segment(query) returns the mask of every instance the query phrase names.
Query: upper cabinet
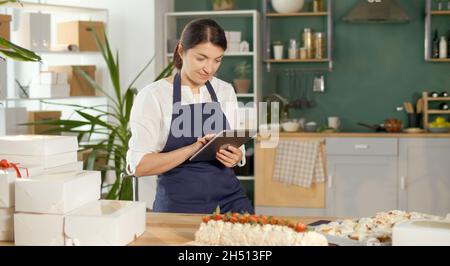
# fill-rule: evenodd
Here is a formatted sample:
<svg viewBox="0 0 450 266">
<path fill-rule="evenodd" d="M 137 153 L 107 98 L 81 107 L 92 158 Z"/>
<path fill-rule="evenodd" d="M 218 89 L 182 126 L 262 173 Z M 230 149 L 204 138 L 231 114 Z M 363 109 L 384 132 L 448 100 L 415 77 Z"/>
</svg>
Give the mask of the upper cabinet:
<svg viewBox="0 0 450 266">
<path fill-rule="evenodd" d="M 429 62 L 450 62 L 450 28 L 448 28 L 448 24 L 450 21 L 450 7 L 446 1 L 438 1 L 426 0 L 425 21 L 425 60 Z"/>
<path fill-rule="evenodd" d="M 299 0 L 263 0 L 263 57 L 269 71 L 271 63 L 327 63 L 331 71 L 333 64 L 332 44 L 333 42 L 333 16 L 332 12 L 333 4 L 333 0 L 313 0 L 309 1 Z M 281 39 L 288 34 L 290 35 L 290 39 Z M 284 27 L 288 21 L 290 27 Z"/>
</svg>

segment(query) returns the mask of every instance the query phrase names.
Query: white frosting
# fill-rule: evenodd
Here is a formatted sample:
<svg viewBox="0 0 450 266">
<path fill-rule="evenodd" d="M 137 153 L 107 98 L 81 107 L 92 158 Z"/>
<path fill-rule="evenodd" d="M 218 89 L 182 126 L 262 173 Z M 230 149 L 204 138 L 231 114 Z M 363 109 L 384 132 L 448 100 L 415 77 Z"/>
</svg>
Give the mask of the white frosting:
<svg viewBox="0 0 450 266">
<path fill-rule="evenodd" d="M 299 233 L 292 229 L 286 226 L 272 225 L 248 224 L 232 223 L 220 221 L 214 221 L 212 220 L 207 223 L 202 223 L 199 229 L 195 234 L 195 242 L 206 245 L 244 246 L 327 246 L 328 242 L 324 236 L 318 233 L 314 232 Z"/>
</svg>

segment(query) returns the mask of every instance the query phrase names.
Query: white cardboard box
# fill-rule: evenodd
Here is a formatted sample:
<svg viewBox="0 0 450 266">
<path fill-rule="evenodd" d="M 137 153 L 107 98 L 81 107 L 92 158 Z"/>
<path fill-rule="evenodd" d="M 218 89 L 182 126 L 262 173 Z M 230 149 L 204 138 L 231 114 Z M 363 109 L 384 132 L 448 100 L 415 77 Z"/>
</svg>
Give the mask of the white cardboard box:
<svg viewBox="0 0 450 266">
<path fill-rule="evenodd" d="M 52 168 L 49 168 L 45 169 L 44 173 L 44 177 L 46 175 L 52 175 L 70 173 L 78 173 L 83 171 L 83 162 L 78 161 L 76 162 Z M 34 178 L 40 178 L 40 176 L 34 176 Z"/>
<path fill-rule="evenodd" d="M 90 203 L 66 215 L 65 222 L 65 227 L 66 245 L 82 245 L 80 246 L 105 245 L 122 246 L 128 244 L 144 233 L 146 228 L 146 206 L 145 202 L 115 201 L 102 200 Z"/>
<path fill-rule="evenodd" d="M 26 126 L 18 126 L 18 124 L 28 123 L 28 118 L 27 109 L 23 107 L 18 107 L 6 108 L 0 107 L 0 136 L 22 134 L 26 134 L 28 127 Z M 0 145 L 0 155 L 3 149 L 2 145 Z"/>
<path fill-rule="evenodd" d="M 227 53 L 239 53 L 240 51 L 240 43 L 230 42 L 228 43 L 227 44 Z"/>
<path fill-rule="evenodd" d="M 241 32 L 237 31 L 225 31 L 225 35 L 226 35 L 227 42 L 239 43 L 241 42 L 242 34 Z"/>
<path fill-rule="evenodd" d="M 16 181 L 15 191 L 16 211 L 19 212 L 55 214 L 65 214 L 78 208 L 90 202 L 100 199 L 101 193 L 101 177 L 100 172 L 90 171 L 84 171 L 77 174 L 72 173 L 57 175 L 51 175 L 37 179 L 21 179 Z"/>
<path fill-rule="evenodd" d="M 30 84 L 29 95 L 30 98 L 54 98 L 61 97 L 61 98 L 70 96 L 70 85 L 68 84 Z"/>
<path fill-rule="evenodd" d="M 14 207 L 15 203 L 15 183 L 18 177 L 16 171 L 12 168 L 8 169 L 0 169 L 0 208 L 7 208 Z M 29 167 L 25 167 L 17 166 L 21 174 L 22 178 L 28 178 L 33 176 L 37 176 L 41 175 L 44 171 L 42 167 L 37 166 Z M 1 211 L 0 214 L 1 216 Z"/>
<path fill-rule="evenodd" d="M 0 241 L 13 241 L 14 239 L 14 220 L 13 215 L 14 209 L 12 208 L 8 208 L 10 209 L 0 209 Z M 9 211 L 9 214 L 5 214 L 8 213 Z M 5 212 L 4 213 L 4 214 L 1 213 Z"/>
<path fill-rule="evenodd" d="M 20 246 L 64 246 L 64 235 L 63 231 L 64 225 L 64 216 L 62 215 L 39 214 L 21 213 L 16 213 L 14 216 L 14 231 L 15 245 Z"/>
<path fill-rule="evenodd" d="M 72 163 L 77 162 L 77 152 L 69 152 L 65 153 L 50 155 L 36 155 L 30 156 L 24 155 L 20 155 L 0 154 L 2 158 L 7 160 L 11 162 L 20 162 L 26 165 L 38 165 L 42 166 L 45 170 L 49 168 L 53 168 Z"/>
<path fill-rule="evenodd" d="M 70 152 L 77 152 L 78 148 L 78 141 L 76 136 L 63 136 L 41 135 L 17 135 L 15 136 L 10 136 L 0 137 L 0 154 L 21 155 L 37 155 L 37 156 L 58 154 Z"/>
</svg>

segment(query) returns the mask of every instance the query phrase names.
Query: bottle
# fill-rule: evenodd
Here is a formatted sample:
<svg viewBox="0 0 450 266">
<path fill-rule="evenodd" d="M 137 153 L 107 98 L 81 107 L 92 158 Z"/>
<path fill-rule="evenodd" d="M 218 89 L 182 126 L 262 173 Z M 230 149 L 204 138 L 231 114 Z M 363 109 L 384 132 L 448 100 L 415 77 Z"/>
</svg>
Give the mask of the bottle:
<svg viewBox="0 0 450 266">
<path fill-rule="evenodd" d="M 448 34 L 447 45 L 448 43 L 447 52 L 447 57 L 450 58 L 450 30 L 449 29 Z M 449 0 L 449 4 L 450 6 L 450 2 Z M 449 9 L 450 11 L 450 8 Z"/>
<path fill-rule="evenodd" d="M 440 108 L 439 106 L 440 110 L 449 110 L 449 105 L 447 103 L 444 103 L 440 104 Z"/>
<path fill-rule="evenodd" d="M 435 98 L 439 97 L 439 94 L 436 92 L 431 92 L 430 95 L 430 97 Z"/>
<path fill-rule="evenodd" d="M 439 57 L 440 59 L 444 59 L 447 58 L 447 48 L 448 44 L 445 36 L 441 36 L 441 38 L 439 44 Z"/>
<path fill-rule="evenodd" d="M 434 32 L 434 36 L 432 42 L 432 53 L 431 57 L 434 58 L 439 58 L 439 41 L 438 32 L 436 29 Z"/>
<path fill-rule="evenodd" d="M 440 97 L 448 97 L 449 96 L 448 92 L 442 92 L 440 95 Z"/>
</svg>

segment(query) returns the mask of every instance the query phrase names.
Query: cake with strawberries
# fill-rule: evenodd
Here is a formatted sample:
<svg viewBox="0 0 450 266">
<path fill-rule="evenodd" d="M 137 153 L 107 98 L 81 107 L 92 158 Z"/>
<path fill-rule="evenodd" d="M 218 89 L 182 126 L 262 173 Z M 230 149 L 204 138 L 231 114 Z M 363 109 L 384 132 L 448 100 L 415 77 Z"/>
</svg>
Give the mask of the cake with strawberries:
<svg viewBox="0 0 450 266">
<path fill-rule="evenodd" d="M 309 230 L 307 226 L 301 222 L 296 223 L 272 217 L 233 213 L 222 214 L 215 214 L 203 217 L 200 227 L 195 234 L 195 243 L 202 245 L 225 246 L 327 246 L 328 242 L 322 234 Z"/>
</svg>

